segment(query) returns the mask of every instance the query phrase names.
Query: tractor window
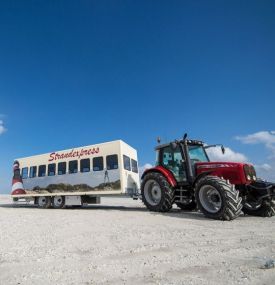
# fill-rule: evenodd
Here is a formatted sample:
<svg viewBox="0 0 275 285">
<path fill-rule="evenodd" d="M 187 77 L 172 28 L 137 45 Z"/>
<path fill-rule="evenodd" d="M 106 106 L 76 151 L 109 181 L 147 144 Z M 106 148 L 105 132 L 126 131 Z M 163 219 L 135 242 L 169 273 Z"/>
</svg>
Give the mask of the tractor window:
<svg viewBox="0 0 275 285">
<path fill-rule="evenodd" d="M 173 173 L 175 177 L 178 182 L 185 181 L 187 180 L 186 177 L 185 165 L 179 147 L 174 150 L 173 151 L 169 145 L 168 147 L 166 147 L 162 150 L 161 159 L 161 163 L 162 165 Z"/>
<path fill-rule="evenodd" d="M 209 160 L 205 152 L 205 151 L 202 146 L 188 146 L 190 159 L 193 164 L 197 162 L 208 162 Z"/>
</svg>

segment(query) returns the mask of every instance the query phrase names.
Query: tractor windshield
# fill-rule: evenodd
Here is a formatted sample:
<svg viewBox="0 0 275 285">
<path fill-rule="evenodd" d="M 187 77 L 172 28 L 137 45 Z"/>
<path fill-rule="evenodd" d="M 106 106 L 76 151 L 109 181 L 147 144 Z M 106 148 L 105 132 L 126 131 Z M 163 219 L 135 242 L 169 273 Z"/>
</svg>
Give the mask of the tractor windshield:
<svg viewBox="0 0 275 285">
<path fill-rule="evenodd" d="M 189 152 L 189 156 L 192 163 L 201 162 L 208 162 L 209 160 L 207 156 L 203 147 L 204 146 L 197 146 L 199 145 L 194 146 L 190 145 L 188 146 Z"/>
</svg>

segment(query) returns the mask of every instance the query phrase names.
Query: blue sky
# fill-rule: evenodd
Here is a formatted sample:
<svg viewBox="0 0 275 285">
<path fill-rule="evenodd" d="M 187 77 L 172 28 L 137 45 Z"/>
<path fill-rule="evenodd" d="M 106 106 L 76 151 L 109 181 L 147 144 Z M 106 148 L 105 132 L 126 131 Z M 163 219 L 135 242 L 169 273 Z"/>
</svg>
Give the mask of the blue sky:
<svg viewBox="0 0 275 285">
<path fill-rule="evenodd" d="M 116 139 L 123 139 L 138 150 L 140 166 L 154 162 L 154 149 L 157 135 L 167 140 L 181 137 L 185 131 L 192 137 L 212 143 L 224 143 L 229 149 L 227 159 L 247 160 L 256 164 L 262 176 L 274 178 L 275 158 L 275 125 L 275 1 L 118 1 L 67 1 L 19 1 L 5 0 L 0 3 L 0 193 L 9 192 L 11 169 L 14 158 Z M 214 158 L 219 158 L 219 154 L 213 153 Z"/>
</svg>

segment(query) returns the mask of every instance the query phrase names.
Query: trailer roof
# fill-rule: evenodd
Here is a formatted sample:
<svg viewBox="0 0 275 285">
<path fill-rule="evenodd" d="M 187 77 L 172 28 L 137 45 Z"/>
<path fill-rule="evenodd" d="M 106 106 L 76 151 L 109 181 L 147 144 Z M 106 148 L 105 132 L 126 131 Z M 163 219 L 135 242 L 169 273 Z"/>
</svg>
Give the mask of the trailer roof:
<svg viewBox="0 0 275 285">
<path fill-rule="evenodd" d="M 60 150 L 56 150 L 44 153 L 34 154 L 36 155 L 27 156 L 14 159 L 16 160 L 20 160 L 24 159 L 33 158 L 37 156 L 48 155 L 54 152 L 65 152 L 73 149 L 86 148 L 92 147 L 105 145 L 107 144 L 122 143 L 126 145 L 134 150 L 136 150 L 128 144 L 126 143 L 122 140 L 114 140 L 112 141 L 105 142 L 101 143 L 98 143 L 90 145 L 82 146 L 76 146 L 69 148 Z"/>
</svg>

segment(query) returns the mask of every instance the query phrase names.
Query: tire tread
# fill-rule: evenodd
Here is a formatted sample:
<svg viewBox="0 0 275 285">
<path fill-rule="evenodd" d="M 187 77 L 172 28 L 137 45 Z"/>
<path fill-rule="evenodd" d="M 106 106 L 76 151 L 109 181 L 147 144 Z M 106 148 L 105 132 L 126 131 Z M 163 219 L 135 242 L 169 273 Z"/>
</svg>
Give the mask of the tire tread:
<svg viewBox="0 0 275 285">
<path fill-rule="evenodd" d="M 172 207 L 174 200 L 174 190 L 170 185 L 163 175 L 157 172 L 152 172 L 147 174 L 146 175 L 142 182 L 141 187 L 142 201 L 145 205 L 150 211 L 159 212 L 168 212 Z M 163 198 L 161 200 L 160 204 L 154 206 L 147 202 L 144 193 L 144 187 L 147 180 L 151 180 L 151 179 L 156 181 L 159 184 L 163 194 Z"/>
<path fill-rule="evenodd" d="M 231 184 L 227 181 L 219 177 L 215 176 L 206 176 L 201 179 L 197 182 L 195 187 L 196 199 L 199 207 L 206 217 L 213 218 L 211 219 L 227 220 L 227 221 L 235 219 L 241 214 L 242 210 L 242 199 L 243 198 L 239 197 L 239 192 L 235 188 L 235 186 Z M 216 188 L 223 197 L 224 205 L 222 205 L 221 210 L 216 213 L 210 213 L 205 210 L 202 206 L 199 201 L 199 197 L 198 193 L 201 187 L 208 184 Z"/>
</svg>

